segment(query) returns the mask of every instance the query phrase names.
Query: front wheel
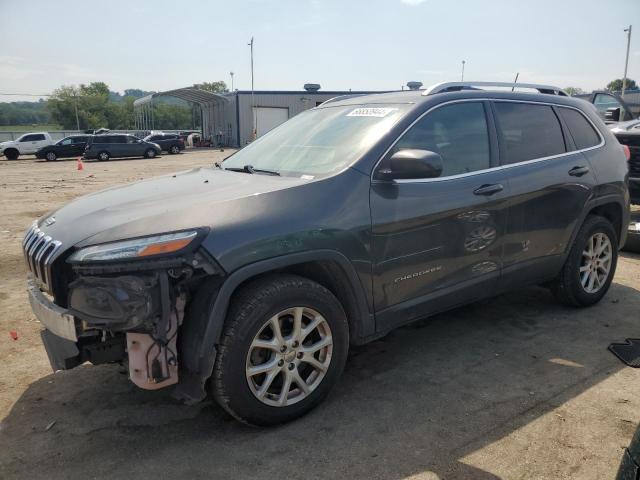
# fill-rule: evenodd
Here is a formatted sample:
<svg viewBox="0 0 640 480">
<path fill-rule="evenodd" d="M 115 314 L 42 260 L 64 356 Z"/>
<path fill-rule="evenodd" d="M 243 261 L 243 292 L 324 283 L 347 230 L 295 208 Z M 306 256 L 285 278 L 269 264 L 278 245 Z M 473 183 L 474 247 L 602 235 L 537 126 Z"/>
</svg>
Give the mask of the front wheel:
<svg viewBox="0 0 640 480">
<path fill-rule="evenodd" d="M 156 151 L 153 149 L 149 149 L 144 153 L 145 158 L 149 158 L 150 159 L 155 157 L 156 155 Z"/>
<path fill-rule="evenodd" d="M 272 425 L 292 420 L 306 413 L 322 401 L 339 379 L 347 359 L 349 330 L 344 310 L 332 293 L 322 286 L 308 279 L 291 275 L 278 275 L 264 278 L 248 284 L 234 297 L 225 325 L 211 385 L 213 395 L 220 405 L 236 418 L 246 423 L 257 425 Z"/>
<path fill-rule="evenodd" d="M 618 258 L 617 235 L 611 223 L 603 217 L 592 215 L 587 218 L 578 233 L 570 252 L 560 273 L 551 285 L 552 290 L 558 300 L 567 305 L 581 307 L 589 306 L 599 302 L 609 289 L 615 272 Z"/>
<path fill-rule="evenodd" d="M 58 158 L 57 157 L 55 153 L 56 152 L 50 151 L 46 153 L 46 161 L 54 161 Z"/>
</svg>

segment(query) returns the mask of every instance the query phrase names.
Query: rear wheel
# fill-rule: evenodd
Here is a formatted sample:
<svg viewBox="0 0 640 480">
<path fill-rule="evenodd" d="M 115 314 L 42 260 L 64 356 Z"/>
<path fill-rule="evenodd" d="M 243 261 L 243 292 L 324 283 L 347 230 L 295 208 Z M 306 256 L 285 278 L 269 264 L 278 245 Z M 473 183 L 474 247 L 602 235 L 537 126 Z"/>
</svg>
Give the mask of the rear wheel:
<svg viewBox="0 0 640 480">
<path fill-rule="evenodd" d="M 338 300 L 324 287 L 308 279 L 290 275 L 279 275 L 264 278 L 248 284 L 234 297 L 225 326 L 211 384 L 212 393 L 220 405 L 235 417 L 244 422 L 257 425 L 272 425 L 292 420 L 308 412 L 323 400 L 338 380 L 345 364 L 348 348 L 348 326 L 345 314 Z"/>
<path fill-rule="evenodd" d="M 110 157 L 109 153 L 105 151 L 101 151 L 97 156 L 98 160 L 101 161 L 108 161 Z"/>
<path fill-rule="evenodd" d="M 54 161 L 57 159 L 57 155 L 52 151 L 48 151 L 50 152 L 47 152 L 45 157 L 47 161 Z"/>
<path fill-rule="evenodd" d="M 589 216 L 580 229 L 565 263 L 558 277 L 552 282 L 551 287 L 556 297 L 564 304 L 581 307 L 592 305 L 598 302 L 605 295 L 609 288 L 616 270 L 618 252 L 617 243 L 617 235 L 611 223 L 606 219 L 599 216 Z"/>
<path fill-rule="evenodd" d="M 150 148 L 150 149 L 147 150 L 144 155 L 146 159 L 147 158 L 153 158 L 156 156 L 156 152 L 155 150 Z"/>
<path fill-rule="evenodd" d="M 176 145 L 170 146 L 169 153 L 174 154 L 178 154 L 180 151 L 179 147 Z"/>
</svg>

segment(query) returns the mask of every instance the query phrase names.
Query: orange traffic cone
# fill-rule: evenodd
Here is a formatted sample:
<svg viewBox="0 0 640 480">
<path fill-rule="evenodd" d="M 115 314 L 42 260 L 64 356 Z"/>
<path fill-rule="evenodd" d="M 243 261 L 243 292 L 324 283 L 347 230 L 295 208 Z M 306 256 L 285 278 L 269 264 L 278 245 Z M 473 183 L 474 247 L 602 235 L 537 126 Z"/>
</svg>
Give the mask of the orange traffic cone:
<svg viewBox="0 0 640 480">
<path fill-rule="evenodd" d="M 82 161 L 81 157 L 77 157 L 77 170 L 80 171 L 84 169 L 84 165 Z"/>
</svg>

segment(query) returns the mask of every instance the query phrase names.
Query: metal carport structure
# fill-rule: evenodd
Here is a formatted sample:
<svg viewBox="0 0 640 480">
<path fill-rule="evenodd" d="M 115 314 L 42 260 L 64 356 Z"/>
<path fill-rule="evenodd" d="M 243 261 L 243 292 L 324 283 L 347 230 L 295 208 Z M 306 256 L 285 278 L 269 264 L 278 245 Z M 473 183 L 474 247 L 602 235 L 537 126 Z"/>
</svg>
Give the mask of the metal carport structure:
<svg viewBox="0 0 640 480">
<path fill-rule="evenodd" d="M 156 128 L 153 110 L 153 100 L 158 97 L 167 96 L 181 99 L 199 106 L 201 113 L 201 119 L 202 135 L 205 140 L 210 140 L 216 145 L 230 145 L 232 137 L 231 125 L 226 125 L 227 111 L 229 101 L 225 96 L 193 87 L 188 87 L 154 93 L 138 99 L 133 102 L 136 128 L 140 130 L 152 130 Z"/>
</svg>

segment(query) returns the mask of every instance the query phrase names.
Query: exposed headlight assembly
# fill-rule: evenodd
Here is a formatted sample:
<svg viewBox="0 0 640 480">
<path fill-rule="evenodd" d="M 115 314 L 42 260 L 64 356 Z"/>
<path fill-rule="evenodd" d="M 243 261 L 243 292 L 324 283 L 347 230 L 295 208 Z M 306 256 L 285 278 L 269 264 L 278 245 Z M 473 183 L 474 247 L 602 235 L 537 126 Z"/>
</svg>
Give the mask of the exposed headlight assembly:
<svg viewBox="0 0 640 480">
<path fill-rule="evenodd" d="M 173 233 L 164 234 L 122 241 L 108 243 L 82 248 L 72 254 L 69 258 L 69 262 L 96 262 L 135 259 L 139 259 L 181 251 L 191 244 L 198 236 L 198 230 L 192 230 Z"/>
</svg>

